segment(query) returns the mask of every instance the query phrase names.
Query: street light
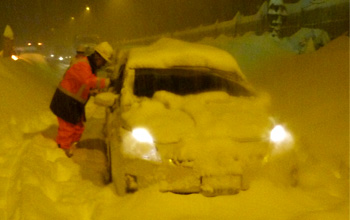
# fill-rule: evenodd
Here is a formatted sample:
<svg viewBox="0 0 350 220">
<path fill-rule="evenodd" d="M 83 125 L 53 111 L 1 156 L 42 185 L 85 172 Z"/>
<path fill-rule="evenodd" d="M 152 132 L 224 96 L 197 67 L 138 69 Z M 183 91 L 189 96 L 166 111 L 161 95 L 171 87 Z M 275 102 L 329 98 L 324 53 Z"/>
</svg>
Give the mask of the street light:
<svg viewBox="0 0 350 220">
<path fill-rule="evenodd" d="M 86 11 L 90 11 L 90 7 L 88 6 L 86 6 Z"/>
</svg>

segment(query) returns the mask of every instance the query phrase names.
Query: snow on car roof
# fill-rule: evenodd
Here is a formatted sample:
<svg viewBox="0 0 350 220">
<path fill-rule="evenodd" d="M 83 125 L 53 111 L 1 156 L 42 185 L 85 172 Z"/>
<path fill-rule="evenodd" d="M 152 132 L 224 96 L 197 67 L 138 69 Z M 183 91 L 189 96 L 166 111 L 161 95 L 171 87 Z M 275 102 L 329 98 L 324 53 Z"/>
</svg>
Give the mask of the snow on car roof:
<svg viewBox="0 0 350 220">
<path fill-rule="evenodd" d="M 218 48 L 206 45 L 196 43 L 192 43 L 169 38 L 163 38 L 149 46 L 134 48 L 130 50 L 128 64 L 128 68 L 167 68 L 177 66 L 182 66 L 205 67 L 231 72 L 235 72 L 244 79 L 246 78 L 242 73 L 235 59 L 227 52 Z"/>
</svg>

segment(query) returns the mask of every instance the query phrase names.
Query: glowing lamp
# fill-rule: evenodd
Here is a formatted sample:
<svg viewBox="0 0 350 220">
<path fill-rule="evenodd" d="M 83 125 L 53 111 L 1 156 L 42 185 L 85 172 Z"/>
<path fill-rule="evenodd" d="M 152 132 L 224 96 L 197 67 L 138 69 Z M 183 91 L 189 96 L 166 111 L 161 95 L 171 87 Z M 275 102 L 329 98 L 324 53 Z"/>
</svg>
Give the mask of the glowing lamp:
<svg viewBox="0 0 350 220">
<path fill-rule="evenodd" d="M 270 140 L 275 143 L 278 143 L 284 141 L 287 137 L 287 133 L 283 126 L 280 125 L 276 125 L 271 131 L 270 136 Z"/>
<path fill-rule="evenodd" d="M 150 133 L 146 129 L 142 128 L 134 128 L 131 133 L 128 132 L 127 134 L 123 139 L 122 145 L 123 153 L 128 156 L 134 158 L 138 158 L 155 162 L 161 162 L 161 158 L 153 141 L 153 139 Z"/>
<path fill-rule="evenodd" d="M 132 135 L 138 142 L 149 143 L 153 143 L 153 139 L 149 132 L 146 129 L 142 128 L 137 128 L 132 131 Z"/>
<path fill-rule="evenodd" d="M 18 56 L 14 55 L 12 55 L 11 58 L 16 61 L 19 59 Z"/>
</svg>

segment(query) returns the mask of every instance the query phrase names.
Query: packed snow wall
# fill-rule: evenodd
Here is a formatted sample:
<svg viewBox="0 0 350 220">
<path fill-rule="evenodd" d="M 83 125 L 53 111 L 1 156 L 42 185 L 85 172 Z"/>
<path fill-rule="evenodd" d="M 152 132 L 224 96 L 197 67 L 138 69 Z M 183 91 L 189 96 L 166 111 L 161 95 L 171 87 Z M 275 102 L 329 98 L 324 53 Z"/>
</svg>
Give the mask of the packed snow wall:
<svg viewBox="0 0 350 220">
<path fill-rule="evenodd" d="M 289 36 L 293 34 L 301 28 L 306 28 L 319 29 L 323 30 L 327 32 L 331 39 L 333 39 L 345 33 L 349 33 L 349 1 L 338 4 L 335 4 L 330 6 L 318 7 L 310 7 L 301 8 L 301 10 L 296 13 L 290 13 L 287 18 L 286 23 L 282 26 L 283 30 L 282 31 L 284 36 Z M 290 8 L 291 12 L 292 10 L 294 9 Z"/>
<path fill-rule="evenodd" d="M 286 37 L 295 34 L 299 29 L 304 28 L 320 29 L 326 31 L 329 35 L 331 39 L 333 39 L 349 31 L 349 1 L 345 2 L 342 2 L 338 4 L 324 5 L 303 7 L 302 5 L 286 4 L 287 14 L 286 19 L 282 26 L 281 37 Z M 268 10 L 268 6 L 265 2 L 255 15 L 245 16 L 238 12 L 232 20 L 213 24 L 208 26 L 203 26 L 190 30 L 173 33 L 169 36 L 186 40 L 195 41 L 202 39 L 204 37 L 216 37 L 222 34 L 233 36 L 242 35 L 248 32 L 255 32 L 258 36 L 265 32 L 270 31 L 270 26 L 267 14 Z"/>
<path fill-rule="evenodd" d="M 289 4 L 284 4 L 288 14 L 283 24 L 280 37 L 287 37 L 292 35 L 303 28 L 318 29 L 326 31 L 331 39 L 333 39 L 345 33 L 349 33 L 349 1 L 343 0 L 336 0 L 330 1 L 325 0 L 320 3 L 310 3 L 306 4 L 307 1 L 300 1 L 299 3 Z M 268 12 L 269 6 L 266 1 L 260 8 L 256 14 L 247 16 L 238 12 L 231 21 L 217 22 L 211 25 L 201 26 L 191 29 L 158 35 L 137 39 L 121 41 L 116 43 L 118 45 L 129 45 L 148 44 L 162 37 L 168 37 L 191 41 L 198 41 L 206 37 L 217 37 L 223 34 L 229 36 L 241 36 L 248 32 L 253 32 L 260 35 L 266 32 L 270 31 L 270 25 L 268 19 Z"/>
</svg>

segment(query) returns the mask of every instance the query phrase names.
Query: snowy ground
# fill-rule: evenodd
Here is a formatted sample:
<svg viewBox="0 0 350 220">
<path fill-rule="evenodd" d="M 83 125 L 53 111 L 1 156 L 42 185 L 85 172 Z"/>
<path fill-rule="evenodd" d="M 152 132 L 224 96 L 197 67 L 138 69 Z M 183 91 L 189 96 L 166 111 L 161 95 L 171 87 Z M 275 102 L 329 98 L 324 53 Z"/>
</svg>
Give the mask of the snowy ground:
<svg viewBox="0 0 350 220">
<path fill-rule="evenodd" d="M 1 142 L 0 157 L 0 219 L 91 219 L 95 220 L 122 219 L 273 219 L 279 220 L 284 219 L 317 219 L 344 220 L 349 219 L 349 39 L 346 35 L 336 39 L 317 51 L 299 55 L 297 50 L 290 39 L 276 40 L 266 35 L 258 37 L 250 34 L 234 39 L 222 36 L 217 39 L 206 39 L 202 42 L 221 47 L 234 54 L 243 71 L 258 89 L 271 93 L 271 112 L 280 122 L 285 124 L 293 134 L 295 141 L 295 146 L 293 150 L 276 155 L 258 180 L 254 181 L 249 190 L 233 196 L 224 196 L 209 198 L 199 195 L 177 195 L 170 193 L 159 193 L 156 186 L 119 198 L 114 192 L 112 185 L 102 185 L 104 161 L 102 152 L 92 152 L 99 157 L 94 159 L 95 165 L 84 162 L 92 151 L 87 149 L 81 149 L 77 156 L 68 159 L 53 141 L 57 127 L 56 118 L 50 113 L 48 106 L 56 85 L 62 73 L 62 69 L 55 69 L 46 64 L 40 57 L 28 56 L 25 61 L 0 60 L 0 85 L 2 89 L 0 115 L 0 138 Z M 90 104 L 88 108 L 89 120 L 84 140 L 94 139 L 96 142 L 101 137 L 100 128 L 104 110 Z"/>
</svg>

